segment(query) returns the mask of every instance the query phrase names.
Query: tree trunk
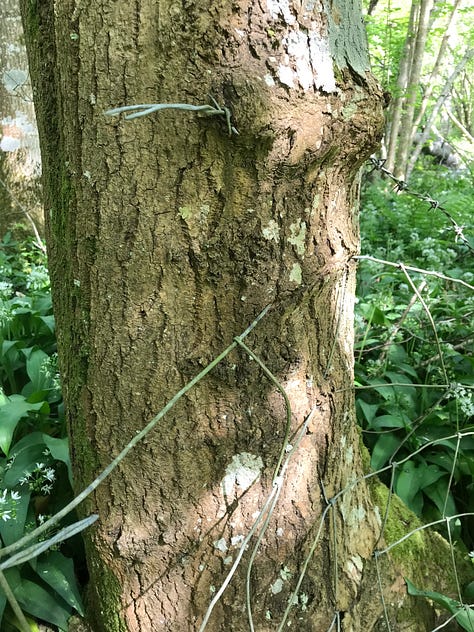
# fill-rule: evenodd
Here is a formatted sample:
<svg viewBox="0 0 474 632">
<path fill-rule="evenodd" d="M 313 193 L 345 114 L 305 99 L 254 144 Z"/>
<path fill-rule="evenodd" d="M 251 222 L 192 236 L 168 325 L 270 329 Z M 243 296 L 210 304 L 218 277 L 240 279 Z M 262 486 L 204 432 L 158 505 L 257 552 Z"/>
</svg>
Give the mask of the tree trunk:
<svg viewBox="0 0 474 632">
<path fill-rule="evenodd" d="M 420 105 L 415 119 L 413 123 L 412 134 L 415 135 L 423 121 L 426 111 L 433 93 L 440 83 L 439 76 L 442 69 L 446 64 L 446 53 L 449 43 L 452 38 L 455 31 L 457 14 L 459 8 L 462 0 L 456 0 L 451 8 L 444 27 L 445 31 L 439 47 L 435 63 L 428 79 L 425 83 L 424 89 Z"/>
<path fill-rule="evenodd" d="M 468 50 L 456 66 L 450 75 L 446 80 L 442 88 L 440 95 L 432 107 L 430 114 L 425 124 L 424 130 L 419 136 L 414 144 L 412 152 L 406 168 L 405 176 L 405 180 L 409 181 L 417 160 L 422 151 L 425 144 L 431 133 L 437 117 L 442 108 L 451 95 L 453 84 L 468 62 L 474 55 L 474 50 Z"/>
<path fill-rule="evenodd" d="M 389 135 L 387 143 L 386 169 L 393 172 L 394 166 L 401 120 L 406 99 L 406 92 L 408 80 L 413 59 L 413 50 L 415 35 L 416 25 L 419 15 L 419 4 L 416 2 L 412 2 L 406 36 L 400 61 L 397 79 L 397 90 L 389 110 Z"/>
<path fill-rule="evenodd" d="M 86 3 L 23 0 L 23 13 L 35 86 L 44 165 L 48 243 L 59 346 L 77 489 L 84 487 L 165 403 L 228 345 L 270 304 L 272 308 L 246 341 L 286 390 L 292 409 L 292 434 L 311 416 L 297 452 L 285 472 L 282 493 L 254 561 L 249 591 L 255 630 L 276 630 L 283 621 L 289 598 L 312 547 L 325 504 L 321 492 L 332 497 L 362 473 L 352 394 L 354 256 L 358 251 L 357 201 L 359 167 L 378 145 L 382 123 L 382 95 L 369 74 L 359 8 L 348 2 L 333 2 L 330 14 L 313 3 L 253 2 L 121 0 Z M 198 630 L 214 593 L 218 590 L 274 483 L 274 470 L 285 440 L 286 408 L 276 385 L 238 348 L 187 394 L 97 492 L 88 508 L 100 513 L 99 525 L 86 537 L 90 575 L 89 608 L 94 631 Z M 381 610 L 371 557 L 379 527 L 366 486 L 360 483 L 340 499 L 308 566 L 290 620 L 297 630 L 326 630 L 335 620 L 349 631 L 375 631 Z M 248 554 L 208 620 L 207 631 L 248 630 L 245 589 Z M 210 95 L 232 112 L 231 135 L 224 116 L 200 116 L 185 110 L 167 110 L 132 121 L 103 115 L 111 107 L 141 103 L 209 103 Z"/>
<path fill-rule="evenodd" d="M 43 217 L 39 191 L 40 157 L 38 136 L 36 128 L 31 86 L 29 81 L 27 57 L 23 37 L 20 12 L 18 0 L 2 0 L 0 7 L 0 65 L 1 71 L 0 96 L 0 238 L 9 229 L 20 223 L 39 240 L 39 234 L 43 229 Z"/>
<path fill-rule="evenodd" d="M 400 125 L 400 130 L 394 167 L 394 175 L 398 178 L 405 178 L 409 154 L 413 138 L 413 123 L 419 92 L 419 85 L 421 74 L 426 43 L 429 31 L 429 23 L 430 15 L 433 5 L 433 0 L 420 0 L 419 18 L 415 38 L 411 68 L 407 84 L 407 93 Z"/>
</svg>

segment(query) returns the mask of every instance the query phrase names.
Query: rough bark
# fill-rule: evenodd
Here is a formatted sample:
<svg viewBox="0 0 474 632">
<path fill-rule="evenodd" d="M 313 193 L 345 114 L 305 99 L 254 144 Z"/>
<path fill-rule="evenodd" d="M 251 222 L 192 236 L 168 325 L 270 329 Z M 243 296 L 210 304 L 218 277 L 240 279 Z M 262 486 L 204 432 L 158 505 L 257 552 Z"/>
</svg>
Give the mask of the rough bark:
<svg viewBox="0 0 474 632">
<path fill-rule="evenodd" d="M 321 482 L 330 498 L 362 473 L 352 396 L 352 312 L 355 264 L 350 258 L 358 252 L 357 175 L 360 165 L 379 143 L 382 96 L 367 71 L 364 37 L 357 5 L 334 2 L 330 14 L 317 3 L 258 2 L 177 2 L 152 0 L 81 3 L 23 0 L 23 10 L 37 100 L 44 163 L 48 242 L 57 328 L 77 487 L 82 488 L 179 389 L 233 341 L 268 303 L 273 307 L 247 341 L 285 388 L 292 406 L 292 432 L 301 426 L 312 409 L 316 412 L 286 473 L 283 493 L 254 563 L 250 590 L 256 630 L 276 630 L 315 535 L 324 505 Z M 197 630 L 214 591 L 219 586 L 272 486 L 272 475 L 284 437 L 285 409 L 279 392 L 244 352 L 236 351 L 190 392 L 97 492 L 90 506 L 100 513 L 100 523 L 88 537 L 90 613 L 94 631 Z M 381 614 L 371 556 L 379 527 L 367 489 L 360 484 L 335 505 L 335 520 L 327 525 L 308 569 L 291 620 L 298 630 L 326 630 L 337 615 L 345 630 L 375 630 Z M 224 119 L 169 111 L 128 122 L 103 116 L 108 108 L 126 104 L 164 102 L 207 103 L 210 94 L 229 108 L 239 135 L 229 136 Z M 246 563 L 242 564 L 212 615 L 206 630 L 247 630 L 245 590 Z M 258 470 L 260 478 L 246 491 L 243 478 L 248 469 Z"/>
</svg>

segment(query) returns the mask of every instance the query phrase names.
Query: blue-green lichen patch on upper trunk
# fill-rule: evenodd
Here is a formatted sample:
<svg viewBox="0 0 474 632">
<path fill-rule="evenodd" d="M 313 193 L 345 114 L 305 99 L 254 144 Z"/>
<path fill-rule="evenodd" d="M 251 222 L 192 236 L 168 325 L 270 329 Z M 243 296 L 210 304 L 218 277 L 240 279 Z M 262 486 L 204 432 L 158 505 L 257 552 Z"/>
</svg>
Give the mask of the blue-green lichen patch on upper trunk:
<svg viewBox="0 0 474 632">
<path fill-rule="evenodd" d="M 364 76 L 366 72 L 370 70 L 370 64 L 368 55 L 367 38 L 362 16 L 360 0 L 334 0 L 324 5 L 328 20 L 329 44 L 332 57 L 338 69 L 349 67 L 360 75 Z"/>
</svg>

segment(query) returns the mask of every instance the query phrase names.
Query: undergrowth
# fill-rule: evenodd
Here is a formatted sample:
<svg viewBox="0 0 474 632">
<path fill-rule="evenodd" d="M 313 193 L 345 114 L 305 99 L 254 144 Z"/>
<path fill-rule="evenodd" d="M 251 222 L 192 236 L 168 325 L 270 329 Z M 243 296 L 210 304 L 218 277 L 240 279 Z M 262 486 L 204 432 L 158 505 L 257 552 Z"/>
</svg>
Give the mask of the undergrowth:
<svg viewBox="0 0 474 632">
<path fill-rule="evenodd" d="M 402 467 L 395 468 L 393 490 L 414 512 L 427 522 L 465 512 L 474 512 L 474 437 L 458 434 L 474 430 L 474 334 L 472 326 L 474 314 L 474 291 L 456 281 L 474 284 L 473 256 L 465 244 L 456 242 L 455 235 L 444 217 L 424 202 L 394 191 L 390 183 L 375 176 L 365 186 L 361 207 L 362 252 L 377 258 L 437 271 L 451 277 L 451 281 L 398 269 L 368 260 L 361 261 L 358 276 L 358 301 L 356 309 L 356 338 L 355 365 L 358 420 L 363 430 L 364 440 L 371 454 L 371 466 L 375 470 L 413 455 Z M 468 175 L 446 173 L 439 168 L 417 173 L 412 186 L 443 203 L 472 237 L 472 182 Z M 474 545 L 474 521 L 469 517 L 461 523 L 456 521 L 455 538 L 471 550 Z M 452 436 L 426 451 L 416 453 L 421 446 L 432 440 Z M 391 484 L 389 474 L 384 482 Z"/>
<path fill-rule="evenodd" d="M 0 403 L 0 536 L 4 547 L 12 544 L 59 510 L 72 496 L 71 473 L 57 360 L 55 332 L 48 275 L 44 253 L 30 240 L 17 242 L 8 233 L 0 243 Z M 65 630 L 72 610 L 83 611 L 70 550 L 82 550 L 79 538 L 71 544 L 45 552 L 35 558 L 3 572 L 22 610 L 32 617 L 27 621 L 33 631 L 38 629 L 34 619 L 39 619 Z M 5 595 L 0 590 L 0 619 L 2 632 L 19 629 L 18 620 L 7 603 Z"/>
</svg>

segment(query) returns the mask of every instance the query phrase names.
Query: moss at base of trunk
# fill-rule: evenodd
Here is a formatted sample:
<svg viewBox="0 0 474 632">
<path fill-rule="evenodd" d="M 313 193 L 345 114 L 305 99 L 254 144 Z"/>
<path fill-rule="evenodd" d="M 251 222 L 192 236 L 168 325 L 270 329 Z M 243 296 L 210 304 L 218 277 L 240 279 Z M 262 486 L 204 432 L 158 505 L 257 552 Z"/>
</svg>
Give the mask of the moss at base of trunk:
<svg viewBox="0 0 474 632">
<path fill-rule="evenodd" d="M 109 570 L 107 566 L 94 558 L 95 550 L 91 543 L 88 541 L 86 545 L 89 550 L 88 558 L 90 561 L 92 579 L 87 590 L 86 605 L 86 609 L 90 616 L 89 622 L 91 629 L 95 632 L 128 632 L 128 628 L 125 621 L 120 615 L 122 608 L 122 595 L 121 584 L 115 575 Z"/>
<path fill-rule="evenodd" d="M 411 580 L 418 589 L 433 590 L 457 598 L 457 590 L 456 575 L 461 586 L 472 579 L 472 566 L 463 556 L 458 549 L 454 548 L 438 533 L 430 529 L 421 529 L 390 550 L 390 555 L 394 562 L 400 566 L 403 576 Z M 391 502 L 384 531 L 384 538 L 387 545 L 393 544 L 423 525 L 416 515 L 394 494 L 389 498 L 388 488 L 378 481 L 371 485 L 372 497 L 382 516 L 384 515 L 387 502 Z M 453 557 L 457 568 L 453 569 Z"/>
</svg>

